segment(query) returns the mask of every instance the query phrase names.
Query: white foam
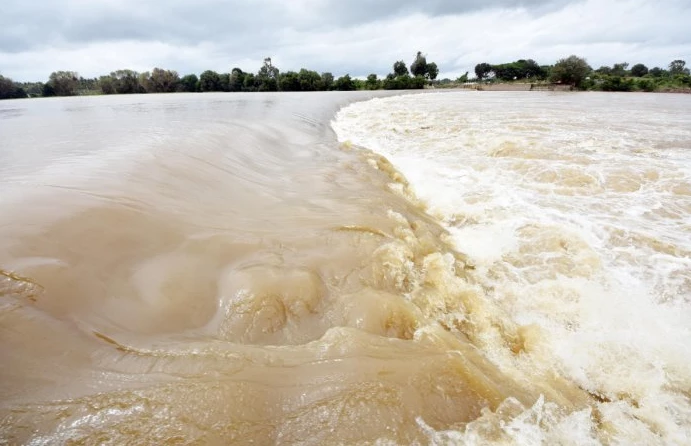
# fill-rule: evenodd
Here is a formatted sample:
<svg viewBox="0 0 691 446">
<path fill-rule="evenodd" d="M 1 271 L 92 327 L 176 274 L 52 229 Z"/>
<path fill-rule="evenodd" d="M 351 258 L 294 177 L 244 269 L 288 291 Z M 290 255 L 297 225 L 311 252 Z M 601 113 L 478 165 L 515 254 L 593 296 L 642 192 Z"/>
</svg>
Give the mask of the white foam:
<svg viewBox="0 0 691 446">
<path fill-rule="evenodd" d="M 354 104 L 340 111 L 333 125 L 339 138 L 384 154 L 407 177 L 418 196 L 428 203 L 430 212 L 446 224 L 458 249 L 479 266 L 473 279 L 493 290 L 488 297 L 518 325 L 536 324 L 547 335 L 531 354 L 530 366 L 557 371 L 578 385 L 611 401 L 597 404 L 604 422 L 613 424 L 612 432 L 598 432 L 598 439 L 624 443 L 691 443 L 691 406 L 686 395 L 691 385 L 691 265 L 691 113 L 691 98 L 676 95 L 548 94 L 476 94 L 460 92 L 396 97 Z M 590 443 L 592 423 L 582 421 L 583 412 L 552 420 L 552 424 L 512 422 L 517 433 L 510 441 L 529 445 L 550 439 L 554 429 L 563 430 L 572 443 Z M 432 441 L 456 438 L 458 443 L 473 444 L 466 434 L 430 433 Z M 489 358 L 500 363 L 500 357 L 487 352 Z"/>
</svg>

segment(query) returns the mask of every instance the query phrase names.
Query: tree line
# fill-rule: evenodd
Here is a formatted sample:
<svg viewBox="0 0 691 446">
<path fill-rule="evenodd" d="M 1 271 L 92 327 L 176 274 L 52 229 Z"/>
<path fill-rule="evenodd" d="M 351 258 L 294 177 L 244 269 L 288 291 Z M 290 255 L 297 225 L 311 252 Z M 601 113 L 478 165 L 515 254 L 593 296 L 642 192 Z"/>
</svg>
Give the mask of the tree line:
<svg viewBox="0 0 691 446">
<path fill-rule="evenodd" d="M 265 58 L 262 65 L 256 73 L 246 72 L 239 68 L 234 68 L 228 73 L 220 73 L 210 70 L 205 71 L 198 76 L 194 74 L 180 76 L 176 71 L 159 68 L 155 68 L 150 72 L 139 73 L 128 69 L 118 70 L 97 78 L 83 78 L 75 71 L 62 71 L 52 72 L 46 83 L 18 83 L 0 75 L 0 99 L 35 97 L 68 96 L 91 94 L 127 94 L 150 93 L 201 92 L 241 92 L 306 91 L 400 89 L 419 89 L 436 79 L 439 71 L 435 62 L 428 63 L 424 54 L 418 52 L 411 64 L 409 70 L 404 61 L 396 61 L 392 67 L 394 71 L 381 80 L 376 74 L 370 74 L 365 80 L 355 79 L 348 74 L 335 78 L 332 73 L 305 69 L 281 72 L 272 62 L 270 57 Z"/>
<path fill-rule="evenodd" d="M 470 78 L 467 72 L 456 80 L 447 79 L 437 80 L 439 70 L 435 62 L 427 62 L 426 56 L 418 51 L 409 67 L 401 59 L 393 64 L 391 73 L 381 79 L 375 74 L 370 74 L 365 80 L 352 78 L 347 74 L 335 79 L 332 73 L 305 69 L 281 72 L 272 62 L 271 58 L 266 58 L 257 72 L 246 72 L 239 68 L 234 68 L 228 73 L 220 73 L 210 70 L 205 71 L 198 76 L 194 73 L 180 77 L 176 71 L 155 68 L 150 72 L 139 73 L 132 70 L 118 70 L 97 78 L 84 78 L 74 71 L 58 71 L 51 74 L 47 82 L 19 83 L 0 75 L 0 99 L 98 94 L 170 93 L 177 92 L 217 92 L 371 90 L 421 89 L 428 85 L 456 85 L 468 82 L 549 82 L 570 85 L 573 89 L 611 91 L 674 91 L 691 89 L 691 76 L 684 60 L 674 60 L 665 68 L 657 67 L 649 68 L 640 62 L 631 66 L 625 62 L 593 69 L 584 58 L 573 55 L 558 61 L 553 65 L 541 65 L 529 58 L 500 64 L 480 63 L 475 66 L 475 78 Z"/>
<path fill-rule="evenodd" d="M 476 77 L 472 80 L 478 82 L 496 81 L 509 82 L 518 81 L 549 82 L 567 84 L 577 89 L 607 91 L 629 91 L 688 90 L 691 86 L 691 74 L 684 60 L 675 60 L 670 63 L 667 68 L 655 67 L 650 69 L 642 63 L 638 63 L 630 67 L 626 62 L 616 63 L 612 66 L 602 66 L 596 70 L 590 67 L 585 59 L 573 55 L 567 58 L 561 59 L 554 65 L 540 65 L 531 59 L 499 64 L 481 63 L 476 65 L 474 70 Z M 468 72 L 457 81 L 462 82 L 468 82 Z"/>
</svg>

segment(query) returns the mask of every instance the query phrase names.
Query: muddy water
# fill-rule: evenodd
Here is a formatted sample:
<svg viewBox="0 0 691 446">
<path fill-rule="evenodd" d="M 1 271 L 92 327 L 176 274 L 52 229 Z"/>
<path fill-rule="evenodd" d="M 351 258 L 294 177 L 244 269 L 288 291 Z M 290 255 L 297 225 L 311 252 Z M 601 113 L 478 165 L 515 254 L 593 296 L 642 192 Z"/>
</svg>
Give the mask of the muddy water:
<svg viewBox="0 0 691 446">
<path fill-rule="evenodd" d="M 330 126 L 337 109 L 374 94 L 180 95 L 78 98 L 2 102 L 0 109 L 0 438 L 8 443 L 153 444 L 211 444 L 456 443 L 613 442 L 644 438 L 666 443 L 688 439 L 689 425 L 689 267 L 689 101 L 676 96 L 517 95 L 513 93 L 460 93 L 392 98 L 358 103 L 342 110 L 333 124 L 343 145 Z"/>
</svg>

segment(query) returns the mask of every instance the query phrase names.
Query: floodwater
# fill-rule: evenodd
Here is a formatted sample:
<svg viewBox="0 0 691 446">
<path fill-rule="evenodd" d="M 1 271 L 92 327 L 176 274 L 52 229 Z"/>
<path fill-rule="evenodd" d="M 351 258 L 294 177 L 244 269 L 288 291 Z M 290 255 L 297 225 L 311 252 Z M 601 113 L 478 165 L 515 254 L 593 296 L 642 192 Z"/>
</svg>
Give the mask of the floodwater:
<svg viewBox="0 0 691 446">
<path fill-rule="evenodd" d="M 443 92 L 384 98 L 385 93 L 143 95 L 3 101 L 0 111 L 0 443 L 17 444 L 549 444 L 685 444 L 691 439 L 691 97 L 681 95 L 473 92 Z"/>
</svg>

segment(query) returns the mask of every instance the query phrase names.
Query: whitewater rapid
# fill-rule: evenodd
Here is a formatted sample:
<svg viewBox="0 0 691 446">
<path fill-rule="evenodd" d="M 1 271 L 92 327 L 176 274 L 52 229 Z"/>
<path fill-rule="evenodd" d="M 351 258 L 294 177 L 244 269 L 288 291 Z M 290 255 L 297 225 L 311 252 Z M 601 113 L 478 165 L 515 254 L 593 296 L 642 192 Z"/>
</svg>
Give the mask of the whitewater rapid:
<svg viewBox="0 0 691 446">
<path fill-rule="evenodd" d="M 558 376 L 587 391 L 593 398 L 584 408 L 571 412 L 540 398 L 531 409 L 515 408 L 507 414 L 487 414 L 459 431 L 429 432 L 436 441 L 457 443 L 578 444 L 688 444 L 691 440 L 691 333 L 688 323 L 691 318 L 691 100 L 688 96 L 528 93 L 449 92 L 372 100 L 347 106 L 332 123 L 341 141 L 370 149 L 388 159 L 411 183 L 405 192 L 395 183 L 390 189 L 421 200 L 429 213 L 443 222 L 453 246 L 473 265 L 467 280 L 482 290 L 478 295 L 482 309 L 472 316 L 473 341 L 500 370 L 520 370 L 530 381 Z M 518 345 L 510 346 L 502 332 L 511 326 L 519 335 Z M 458 320 L 468 320 L 467 310 L 459 310 Z"/>
</svg>

